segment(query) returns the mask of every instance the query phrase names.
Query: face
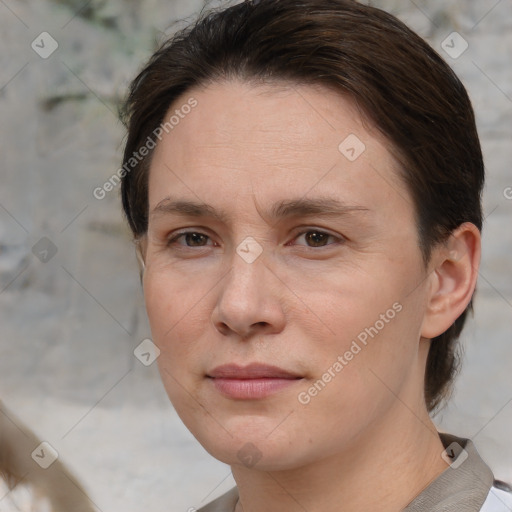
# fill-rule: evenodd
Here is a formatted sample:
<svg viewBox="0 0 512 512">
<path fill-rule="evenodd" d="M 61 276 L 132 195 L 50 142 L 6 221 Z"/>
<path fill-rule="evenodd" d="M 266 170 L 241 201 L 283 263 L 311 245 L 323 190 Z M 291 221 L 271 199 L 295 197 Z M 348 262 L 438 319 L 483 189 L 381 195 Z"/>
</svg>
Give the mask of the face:
<svg viewBox="0 0 512 512">
<path fill-rule="evenodd" d="M 167 116 L 194 97 L 198 104 L 163 137 L 155 150 L 149 176 L 149 227 L 144 243 L 146 269 L 142 280 L 153 340 L 161 352 L 157 361 L 166 392 L 186 426 L 212 455 L 229 464 L 250 464 L 256 460 L 261 469 L 294 468 L 347 449 L 355 439 L 376 428 L 403 402 L 421 401 L 423 380 L 420 356 L 420 339 L 427 289 L 411 199 L 398 175 L 397 166 L 380 134 L 363 124 L 352 102 L 333 91 L 313 86 L 257 85 L 228 81 L 190 90 L 174 103 Z"/>
</svg>

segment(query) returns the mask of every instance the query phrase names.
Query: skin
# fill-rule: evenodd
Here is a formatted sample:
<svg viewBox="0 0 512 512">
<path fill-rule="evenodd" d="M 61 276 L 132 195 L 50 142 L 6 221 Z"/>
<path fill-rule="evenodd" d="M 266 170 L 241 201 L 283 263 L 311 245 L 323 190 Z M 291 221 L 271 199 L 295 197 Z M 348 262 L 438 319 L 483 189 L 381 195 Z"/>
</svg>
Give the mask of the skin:
<svg viewBox="0 0 512 512">
<path fill-rule="evenodd" d="M 435 248 L 428 266 L 424 265 L 418 243 L 413 203 L 397 172 L 398 167 L 383 136 L 364 122 L 349 99 L 325 88 L 278 83 L 257 86 L 231 80 L 189 90 L 170 107 L 169 113 L 193 96 L 199 105 L 162 139 L 155 150 L 149 176 L 149 226 L 140 246 L 145 263 L 143 287 L 152 336 L 161 353 L 157 361 L 166 392 L 187 428 L 214 457 L 230 465 L 241 496 L 236 512 L 314 511 L 354 511 L 377 509 L 383 512 L 401 510 L 446 468 L 442 445 L 426 408 L 423 396 L 424 369 L 431 338 L 445 331 L 466 307 L 474 290 L 480 255 L 480 235 L 475 225 L 465 223 L 443 244 Z M 253 362 L 273 364 L 302 377 L 272 396 L 257 400 L 238 400 L 222 396 L 206 375 L 219 365 L 230 363 L 245 365 Z M 305 215 L 271 220 L 269 210 L 276 201 L 331 196 L 357 209 L 339 216 Z M 402 309 L 305 405 L 297 397 L 319 380 L 365 328 L 372 326 L 397 302 Z M 173 199 L 200 201 L 226 212 L 228 219 L 186 216 L 158 210 L 172 194 Z M 355 134 L 367 147 L 358 158 L 351 162 L 337 148 L 349 134 Z M 259 243 L 263 252 L 250 264 L 235 251 L 248 235 Z M 206 235 L 183 237 L 168 245 L 167 241 L 184 229 Z M 253 452 L 255 466 L 239 455 L 241 448 Z"/>
</svg>

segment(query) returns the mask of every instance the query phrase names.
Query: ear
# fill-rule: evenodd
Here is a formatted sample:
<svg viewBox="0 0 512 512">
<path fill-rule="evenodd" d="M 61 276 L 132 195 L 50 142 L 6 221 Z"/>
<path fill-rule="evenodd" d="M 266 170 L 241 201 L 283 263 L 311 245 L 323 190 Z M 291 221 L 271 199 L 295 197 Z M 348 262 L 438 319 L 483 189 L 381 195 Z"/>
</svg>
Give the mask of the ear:
<svg viewBox="0 0 512 512">
<path fill-rule="evenodd" d="M 464 311 L 471 300 L 476 284 L 481 253 L 481 237 L 480 232 L 474 224 L 467 222 L 458 227 L 450 236 L 447 241 L 434 249 L 432 254 L 429 278 L 430 283 L 425 314 L 421 332 L 421 337 L 431 339 L 437 337 L 446 331 Z"/>
</svg>

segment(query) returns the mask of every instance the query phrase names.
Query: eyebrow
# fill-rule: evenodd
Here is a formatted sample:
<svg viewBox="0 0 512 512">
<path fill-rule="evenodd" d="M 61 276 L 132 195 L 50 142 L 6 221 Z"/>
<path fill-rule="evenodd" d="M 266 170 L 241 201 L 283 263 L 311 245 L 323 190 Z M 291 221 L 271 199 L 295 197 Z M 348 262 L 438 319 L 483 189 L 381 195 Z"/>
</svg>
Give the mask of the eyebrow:
<svg viewBox="0 0 512 512">
<path fill-rule="evenodd" d="M 287 218 L 299 217 L 316 216 L 329 218 L 346 216 L 358 212 L 367 212 L 371 210 L 363 206 L 347 204 L 333 197 L 328 197 L 302 198 L 283 200 L 274 203 L 267 214 L 270 221 L 275 221 Z M 176 199 L 170 197 L 166 197 L 156 205 L 150 214 L 151 217 L 165 215 L 174 215 L 198 218 L 201 217 L 211 217 L 223 223 L 228 223 L 230 216 L 225 210 L 217 209 L 210 205 L 205 203 L 195 201 Z"/>
</svg>

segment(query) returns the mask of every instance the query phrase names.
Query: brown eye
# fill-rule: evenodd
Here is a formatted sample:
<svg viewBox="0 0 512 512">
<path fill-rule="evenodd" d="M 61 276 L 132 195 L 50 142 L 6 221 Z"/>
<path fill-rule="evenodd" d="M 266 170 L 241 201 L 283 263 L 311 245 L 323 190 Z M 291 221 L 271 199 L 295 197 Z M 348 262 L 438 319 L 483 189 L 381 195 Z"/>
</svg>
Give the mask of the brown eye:
<svg viewBox="0 0 512 512">
<path fill-rule="evenodd" d="M 322 231 L 318 230 L 309 230 L 301 233 L 297 236 L 297 240 L 298 239 L 303 236 L 307 246 L 311 248 L 316 248 L 325 247 L 333 244 L 328 242 L 329 238 L 340 241 L 343 239 Z"/>
<path fill-rule="evenodd" d="M 189 231 L 185 232 L 182 232 L 173 237 L 169 240 L 167 245 L 171 245 L 175 243 L 180 239 L 185 240 L 185 244 L 179 243 L 178 245 L 186 247 L 203 247 L 207 245 L 206 243 L 209 238 L 208 236 L 202 233 L 193 231 Z"/>
<path fill-rule="evenodd" d="M 305 239 L 308 243 L 309 244 L 315 247 L 322 246 L 324 246 L 328 239 L 330 235 L 328 235 L 325 233 L 315 231 L 311 231 L 307 233 Z"/>
</svg>

